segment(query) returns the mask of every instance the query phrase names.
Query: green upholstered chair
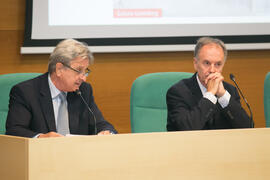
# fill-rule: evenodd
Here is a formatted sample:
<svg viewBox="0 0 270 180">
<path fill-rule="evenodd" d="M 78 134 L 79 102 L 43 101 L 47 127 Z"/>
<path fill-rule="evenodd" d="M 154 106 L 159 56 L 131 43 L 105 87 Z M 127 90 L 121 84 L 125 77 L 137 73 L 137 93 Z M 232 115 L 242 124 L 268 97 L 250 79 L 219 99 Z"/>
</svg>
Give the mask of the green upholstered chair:
<svg viewBox="0 0 270 180">
<path fill-rule="evenodd" d="M 131 90 L 130 108 L 131 129 L 133 133 L 146 132 L 162 132 L 166 131 L 167 118 L 167 114 L 166 95 L 167 91 L 172 85 L 181 80 L 186 78 L 190 78 L 194 73 L 180 72 L 161 72 L 157 73 L 146 74 L 139 77 L 134 81 Z"/>
<path fill-rule="evenodd" d="M 270 72 L 268 72 L 265 78 L 264 83 L 264 110 L 266 125 L 266 127 L 270 127 Z"/>
<path fill-rule="evenodd" d="M 18 83 L 35 77 L 41 74 L 42 73 L 15 73 L 11 74 L 8 74 L 0 75 L 0 116 L 0 134 L 5 134 L 5 126 L 8 110 L 9 98 L 9 94 L 11 89 L 14 85 Z"/>
</svg>

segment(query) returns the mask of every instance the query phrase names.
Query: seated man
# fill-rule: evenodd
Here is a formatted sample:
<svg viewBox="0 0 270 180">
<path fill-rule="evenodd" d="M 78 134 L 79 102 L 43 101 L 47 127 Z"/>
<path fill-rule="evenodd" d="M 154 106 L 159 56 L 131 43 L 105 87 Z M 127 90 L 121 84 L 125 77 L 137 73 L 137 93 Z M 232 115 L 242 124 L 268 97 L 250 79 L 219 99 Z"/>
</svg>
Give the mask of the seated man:
<svg viewBox="0 0 270 180">
<path fill-rule="evenodd" d="M 93 91 L 91 85 L 85 82 L 90 71 L 88 67 L 93 60 L 92 55 L 87 46 L 87 45 L 72 39 L 68 39 L 60 42 L 51 54 L 48 66 L 48 72 L 33 79 L 17 84 L 12 88 L 10 93 L 9 110 L 6 123 L 6 134 L 10 135 L 28 137 L 60 137 L 69 134 L 79 134 L 84 135 L 97 134 L 106 134 L 117 133 L 113 126 L 103 118 L 102 114 L 95 103 L 93 95 Z"/>
<path fill-rule="evenodd" d="M 196 73 L 189 79 L 185 79 L 177 83 L 170 88 L 167 93 L 167 106 L 168 110 L 167 125 L 167 131 L 192 130 L 215 129 L 242 128 L 249 128 L 253 126 L 253 121 L 248 116 L 243 108 L 241 107 L 239 95 L 235 87 L 223 81 L 224 79 L 221 73 L 225 63 L 227 55 L 227 51 L 224 43 L 220 40 L 207 37 L 204 37 L 199 39 L 196 45 L 194 55 L 194 60 L 193 62 Z"/>
</svg>

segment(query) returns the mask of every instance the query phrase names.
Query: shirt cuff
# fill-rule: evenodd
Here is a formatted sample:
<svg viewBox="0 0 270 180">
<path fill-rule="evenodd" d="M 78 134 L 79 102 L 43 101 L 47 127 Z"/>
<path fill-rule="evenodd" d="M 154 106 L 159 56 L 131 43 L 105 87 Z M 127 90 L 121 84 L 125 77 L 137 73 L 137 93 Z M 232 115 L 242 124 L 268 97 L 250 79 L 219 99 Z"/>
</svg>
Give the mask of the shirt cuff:
<svg viewBox="0 0 270 180">
<path fill-rule="evenodd" d="M 226 90 L 224 95 L 219 98 L 218 97 L 218 101 L 222 108 L 224 108 L 228 106 L 230 99 L 231 96 L 227 90 Z"/>
<path fill-rule="evenodd" d="M 217 99 L 215 95 L 214 96 L 211 92 L 207 92 L 202 96 L 205 98 L 209 100 L 214 104 L 218 103 L 217 102 Z"/>
<path fill-rule="evenodd" d="M 38 134 L 31 138 L 38 138 L 41 133 Z"/>
</svg>

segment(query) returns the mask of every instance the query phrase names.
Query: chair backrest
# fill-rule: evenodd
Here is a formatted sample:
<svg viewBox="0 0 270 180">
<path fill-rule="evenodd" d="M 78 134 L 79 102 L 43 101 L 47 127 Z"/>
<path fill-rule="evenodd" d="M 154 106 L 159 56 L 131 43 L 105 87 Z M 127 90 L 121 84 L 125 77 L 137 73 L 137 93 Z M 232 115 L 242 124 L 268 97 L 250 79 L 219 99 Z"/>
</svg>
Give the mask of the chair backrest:
<svg viewBox="0 0 270 180">
<path fill-rule="evenodd" d="M 35 77 L 41 74 L 42 73 L 15 73 L 11 74 L 8 74 L 0 75 L 0 116 L 0 134 L 5 134 L 5 126 L 8 110 L 9 98 L 9 94 L 11 89 L 14 85 L 18 83 Z"/>
<path fill-rule="evenodd" d="M 131 129 L 133 133 L 144 132 L 166 132 L 167 117 L 167 113 L 166 96 L 167 91 L 172 85 L 181 80 L 186 78 L 190 78 L 194 73 L 180 72 L 162 72 L 160 73 L 156 73 L 146 74 L 139 77 L 134 81 L 131 89 L 130 110 Z"/>
<path fill-rule="evenodd" d="M 268 72 L 265 78 L 264 83 L 264 110 L 266 125 L 266 127 L 270 127 L 270 72 Z"/>
</svg>

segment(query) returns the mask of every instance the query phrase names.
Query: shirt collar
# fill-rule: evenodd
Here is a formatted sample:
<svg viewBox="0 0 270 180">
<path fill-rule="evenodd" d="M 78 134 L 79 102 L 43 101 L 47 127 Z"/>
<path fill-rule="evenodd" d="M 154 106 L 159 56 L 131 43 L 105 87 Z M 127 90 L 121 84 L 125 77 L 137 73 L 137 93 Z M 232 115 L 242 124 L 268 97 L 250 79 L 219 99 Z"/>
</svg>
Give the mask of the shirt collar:
<svg viewBox="0 0 270 180">
<path fill-rule="evenodd" d="M 199 86 L 202 93 L 203 96 L 207 91 L 206 87 L 203 86 L 199 79 L 198 74 L 196 74 L 196 78 Z"/>
<path fill-rule="evenodd" d="M 56 88 L 52 81 L 50 77 L 50 74 L 48 74 L 48 81 L 51 94 L 52 99 L 56 98 L 61 92 L 61 91 Z"/>
</svg>

